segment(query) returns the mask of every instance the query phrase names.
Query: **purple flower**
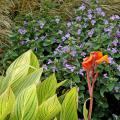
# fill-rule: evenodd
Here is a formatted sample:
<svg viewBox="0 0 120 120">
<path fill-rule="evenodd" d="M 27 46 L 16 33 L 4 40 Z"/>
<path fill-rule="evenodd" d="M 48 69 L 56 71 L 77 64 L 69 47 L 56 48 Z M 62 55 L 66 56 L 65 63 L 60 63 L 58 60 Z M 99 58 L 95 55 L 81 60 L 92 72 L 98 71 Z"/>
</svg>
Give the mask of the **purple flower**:
<svg viewBox="0 0 120 120">
<path fill-rule="evenodd" d="M 85 54 L 87 53 L 83 52 L 82 51 L 81 56 L 85 57 L 87 55 Z"/>
<path fill-rule="evenodd" d="M 88 11 L 88 14 L 91 14 L 92 12 L 92 10 L 90 8 Z"/>
<path fill-rule="evenodd" d="M 70 51 L 70 47 L 68 46 L 66 46 L 62 48 L 62 51 L 65 53 Z"/>
<path fill-rule="evenodd" d="M 85 71 L 82 69 L 80 69 L 79 72 L 80 75 L 84 76 L 83 72 Z"/>
<path fill-rule="evenodd" d="M 65 41 L 66 39 L 66 37 L 64 35 L 62 38 L 62 41 Z"/>
<path fill-rule="evenodd" d="M 104 28 L 104 32 L 111 32 L 112 30 L 109 26 L 108 28 Z"/>
<path fill-rule="evenodd" d="M 79 10 L 84 11 L 86 7 L 85 6 L 83 3 L 79 8 Z"/>
<path fill-rule="evenodd" d="M 37 40 L 39 39 L 38 36 L 35 36 L 34 39 Z"/>
<path fill-rule="evenodd" d="M 118 70 L 119 72 L 120 70 L 120 66 L 119 64 L 117 68 Z"/>
<path fill-rule="evenodd" d="M 98 5 L 99 1 L 99 0 L 95 0 L 95 1 Z"/>
<path fill-rule="evenodd" d="M 44 65 L 42 66 L 44 70 L 47 70 L 48 68 L 46 64 L 42 64 Z"/>
<path fill-rule="evenodd" d="M 54 38 L 54 42 L 57 43 L 58 43 L 58 39 Z"/>
<path fill-rule="evenodd" d="M 107 50 L 110 51 L 111 50 L 108 46 Z"/>
<path fill-rule="evenodd" d="M 67 38 L 69 38 L 70 37 L 70 33 L 68 33 L 64 36 Z"/>
<path fill-rule="evenodd" d="M 56 48 L 59 49 L 63 47 L 59 44 L 60 45 Z"/>
<path fill-rule="evenodd" d="M 107 25 L 109 23 L 108 20 L 103 20 L 104 24 Z"/>
<path fill-rule="evenodd" d="M 73 66 L 69 64 L 67 64 L 67 63 L 63 66 L 68 69 L 72 72 L 75 70 L 75 66 Z"/>
<path fill-rule="evenodd" d="M 57 71 L 57 70 L 56 66 L 52 66 L 54 67 L 51 67 L 53 72 Z"/>
<path fill-rule="evenodd" d="M 57 24 L 61 21 L 60 20 L 59 18 L 56 18 L 55 21 Z"/>
<path fill-rule="evenodd" d="M 84 23 L 85 25 L 88 21 L 88 18 L 84 17 L 83 19 L 86 23 Z"/>
<path fill-rule="evenodd" d="M 101 13 L 102 11 L 103 10 L 99 7 L 97 8 L 96 9 L 97 13 Z"/>
<path fill-rule="evenodd" d="M 115 63 L 112 57 L 110 57 L 108 58 L 111 65 Z"/>
<path fill-rule="evenodd" d="M 41 36 L 40 39 L 43 40 L 47 37 L 45 36 Z"/>
<path fill-rule="evenodd" d="M 25 28 L 21 28 L 17 31 L 22 35 L 26 34 L 26 32 L 27 32 Z"/>
<path fill-rule="evenodd" d="M 92 14 L 89 14 L 87 15 L 89 19 L 92 19 L 93 15 L 92 17 Z"/>
<path fill-rule="evenodd" d="M 117 86 L 114 88 L 116 92 L 119 92 L 120 87 Z"/>
<path fill-rule="evenodd" d="M 45 23 L 45 22 L 39 20 L 39 21 L 36 22 L 39 24 L 41 29 L 44 27 Z"/>
<path fill-rule="evenodd" d="M 24 21 L 24 25 L 27 26 L 28 24 L 28 22 L 26 21 Z"/>
<path fill-rule="evenodd" d="M 59 53 L 58 52 L 56 49 L 54 52 L 54 56 L 55 56 Z"/>
<path fill-rule="evenodd" d="M 120 38 L 120 31 L 118 29 L 116 32 L 116 37 L 119 38 Z"/>
<path fill-rule="evenodd" d="M 115 46 L 117 46 L 118 42 L 118 40 L 115 40 L 111 43 Z"/>
<path fill-rule="evenodd" d="M 71 27 L 72 23 L 70 22 L 68 22 L 67 25 L 67 27 Z"/>
<path fill-rule="evenodd" d="M 64 65 L 68 62 L 67 61 L 65 58 L 63 61 L 63 65 Z"/>
<path fill-rule="evenodd" d="M 40 26 L 41 29 L 44 27 L 45 23 L 41 23 Z"/>
<path fill-rule="evenodd" d="M 114 54 L 117 53 L 117 49 L 116 48 L 112 48 L 111 52 Z"/>
<path fill-rule="evenodd" d="M 108 74 L 106 73 L 103 74 L 104 78 L 108 78 Z"/>
<path fill-rule="evenodd" d="M 70 53 L 74 58 L 77 52 L 74 50 L 73 49 Z"/>
<path fill-rule="evenodd" d="M 78 29 L 77 34 L 80 35 L 81 33 L 81 29 Z"/>
<path fill-rule="evenodd" d="M 97 22 L 95 20 L 91 20 L 91 24 L 93 25 Z"/>
<path fill-rule="evenodd" d="M 23 40 L 21 41 L 20 42 L 21 45 L 26 45 L 27 43 L 27 41 L 25 40 Z"/>
<path fill-rule="evenodd" d="M 120 18 L 118 15 L 113 15 L 109 18 L 112 20 L 119 20 Z"/>
<path fill-rule="evenodd" d="M 62 53 L 61 47 L 62 49 L 62 47 L 59 43 L 59 45 L 54 52 L 54 54 L 55 56 L 58 52 L 60 56 Z"/>
<path fill-rule="evenodd" d="M 63 34 L 63 32 L 64 31 L 60 30 L 59 29 L 58 34 L 62 35 L 60 34 Z"/>
<path fill-rule="evenodd" d="M 119 15 L 115 15 L 115 17 L 118 21 L 120 18 L 120 16 Z"/>
<path fill-rule="evenodd" d="M 50 58 L 47 63 L 47 64 L 51 64 L 52 62 L 52 60 Z"/>
<path fill-rule="evenodd" d="M 91 37 L 92 37 L 92 36 L 94 33 L 94 28 L 93 28 L 88 32 L 88 36 Z"/>
<path fill-rule="evenodd" d="M 85 45 L 81 44 L 79 46 L 80 48 L 84 48 L 82 47 Z"/>
<path fill-rule="evenodd" d="M 102 11 L 101 14 L 101 16 L 105 17 L 103 16 L 105 16 L 105 12 Z"/>
<path fill-rule="evenodd" d="M 87 28 L 88 24 L 86 23 L 84 23 L 83 26 L 83 28 Z"/>
<path fill-rule="evenodd" d="M 76 21 L 81 21 L 81 16 L 77 16 L 76 19 Z"/>
</svg>

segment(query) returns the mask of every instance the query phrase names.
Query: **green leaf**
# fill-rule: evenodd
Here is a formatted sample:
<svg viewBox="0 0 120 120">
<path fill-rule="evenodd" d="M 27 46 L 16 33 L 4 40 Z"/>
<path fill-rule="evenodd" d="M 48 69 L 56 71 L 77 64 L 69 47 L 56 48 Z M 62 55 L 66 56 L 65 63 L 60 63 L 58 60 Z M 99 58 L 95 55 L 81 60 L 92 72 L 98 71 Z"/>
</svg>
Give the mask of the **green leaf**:
<svg viewBox="0 0 120 120">
<path fill-rule="evenodd" d="M 19 92 L 30 85 L 36 82 L 38 82 L 38 81 L 40 78 L 42 71 L 42 69 L 39 69 L 39 64 L 38 60 L 34 54 L 31 50 L 30 50 L 26 52 L 19 57 L 11 64 L 7 70 L 5 79 L 2 85 L 2 87 L 0 91 L 1 93 L 5 90 L 8 85 L 10 85 L 12 87 L 13 91 L 16 94 L 14 95 L 18 95 Z"/>
<path fill-rule="evenodd" d="M 56 95 L 53 96 L 49 98 L 49 99 L 45 101 L 39 106 L 38 111 L 38 116 L 39 120 L 50 120 L 54 118 L 61 110 L 61 105 L 58 100 Z"/>
<path fill-rule="evenodd" d="M 39 104 L 40 104 L 46 100 L 50 97 L 54 95 L 56 91 L 57 82 L 56 79 L 55 74 L 52 74 L 52 75 L 42 82 L 43 83 L 38 84 L 37 89 L 38 98 Z"/>
<path fill-rule="evenodd" d="M 6 76 L 11 75 L 10 78 L 9 82 L 11 83 L 9 84 L 12 84 L 16 82 L 18 83 L 20 80 L 21 79 L 23 78 L 28 74 L 34 71 L 39 68 L 38 60 L 37 59 L 33 52 L 30 50 L 26 52 L 19 57 L 11 64 L 7 70 L 6 75 Z"/>
<path fill-rule="evenodd" d="M 107 91 L 107 87 L 106 86 L 102 86 L 100 90 L 100 94 L 103 98 L 104 97 L 104 93 Z"/>
<path fill-rule="evenodd" d="M 33 66 L 31 67 L 29 69 L 29 73 L 33 72 L 34 70 L 35 69 L 31 68 L 34 67 L 37 69 L 39 69 L 39 62 L 36 56 L 33 52 L 31 52 L 30 61 L 30 65 Z"/>
<path fill-rule="evenodd" d="M 57 88 L 58 88 L 67 82 L 67 80 L 65 80 L 57 84 Z"/>
<path fill-rule="evenodd" d="M 58 99 L 61 104 L 62 104 L 63 101 L 66 95 L 67 94 L 64 94 L 60 96 L 59 95 Z"/>
<path fill-rule="evenodd" d="M 12 88 L 10 88 L 6 89 L 6 90 L 0 97 L 0 120 L 2 120 L 12 111 L 13 105 L 15 101 L 15 97 L 11 89 Z"/>
<path fill-rule="evenodd" d="M 54 119 L 55 120 L 57 120 L 56 116 Z"/>
<path fill-rule="evenodd" d="M 18 80 L 20 81 L 15 82 L 11 85 L 12 89 L 16 96 L 23 90 L 31 85 L 35 83 L 36 84 L 39 82 L 41 75 L 43 71 L 42 67 L 41 69 L 38 69 L 24 77 L 24 78 Z"/>
<path fill-rule="evenodd" d="M 86 108 L 86 102 L 91 98 L 88 98 L 85 102 L 83 108 L 83 112 L 84 120 L 88 120 L 88 110 Z"/>
<path fill-rule="evenodd" d="M 4 78 L 4 76 L 0 76 L 0 84 Z"/>
<path fill-rule="evenodd" d="M 78 102 L 78 95 L 77 88 L 72 88 L 66 95 L 64 100 L 62 104 L 62 110 L 60 116 L 60 120 L 78 120 L 77 112 Z"/>
<path fill-rule="evenodd" d="M 26 75 L 28 71 L 28 67 L 30 66 L 28 66 L 30 63 L 30 58 L 32 51 L 30 50 L 26 52 L 17 58 L 8 68 L 6 72 L 6 75 L 13 73 L 11 72 L 17 69 L 15 68 L 19 68 L 21 66 L 26 66 L 25 70 L 23 71 L 26 71 Z"/>
<path fill-rule="evenodd" d="M 10 74 L 5 77 L 1 79 L 0 84 L 0 94 L 2 94 L 6 89 L 9 85 L 9 80 L 11 76 Z"/>
<path fill-rule="evenodd" d="M 22 91 L 17 98 L 15 104 L 13 111 L 11 114 L 11 115 L 10 119 L 13 120 L 35 120 L 37 112 L 38 106 L 37 95 L 36 91 L 36 87 L 34 84 L 30 86 Z"/>
<path fill-rule="evenodd" d="M 0 94 L 1 94 L 3 90 L 1 89 L 4 81 L 3 82 L 4 78 L 3 76 L 0 76 Z"/>
</svg>

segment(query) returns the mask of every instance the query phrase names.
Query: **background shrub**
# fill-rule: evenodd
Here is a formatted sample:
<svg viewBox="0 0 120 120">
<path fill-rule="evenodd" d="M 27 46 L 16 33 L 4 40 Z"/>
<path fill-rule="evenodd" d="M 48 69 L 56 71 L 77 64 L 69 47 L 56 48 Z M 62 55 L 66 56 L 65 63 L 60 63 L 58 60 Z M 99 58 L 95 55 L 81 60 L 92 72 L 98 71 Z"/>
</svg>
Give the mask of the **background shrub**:
<svg viewBox="0 0 120 120">
<path fill-rule="evenodd" d="M 20 22 L 18 20 L 13 28 L 13 34 L 11 35 L 11 39 L 12 45 L 8 47 L 3 48 L 5 51 L 3 55 L 3 58 L 1 62 L 3 69 L 4 69 L 18 56 L 22 53 L 30 48 L 34 50 L 38 57 L 41 64 L 44 68 L 45 74 L 44 72 L 44 77 L 50 76 L 51 72 L 56 72 L 56 74 L 58 81 L 62 81 L 64 79 L 68 79 L 69 81 L 67 85 L 61 88 L 61 92 L 73 86 L 79 86 L 79 106 L 83 106 L 84 101 L 88 98 L 88 94 L 86 80 L 84 77 L 84 72 L 81 66 L 82 59 L 90 53 L 88 52 L 100 50 L 104 53 L 109 55 L 110 62 L 110 66 L 100 65 L 99 78 L 96 84 L 94 95 L 95 100 L 93 112 L 93 119 L 95 120 L 104 119 L 102 118 L 108 119 L 108 118 L 112 119 L 115 115 L 119 115 L 118 111 L 111 111 L 111 106 L 109 102 L 109 98 L 111 95 L 113 99 L 115 95 L 115 101 L 120 100 L 119 89 L 119 84 L 120 84 L 119 80 L 120 64 L 119 60 L 120 54 L 120 50 L 119 46 L 120 44 L 119 40 L 120 36 L 120 18 L 117 14 L 107 18 L 105 13 L 100 7 L 95 5 L 91 5 L 91 8 L 86 8 L 85 4 L 82 4 L 81 6 L 74 9 L 74 17 L 66 21 L 65 22 L 61 16 L 48 16 L 48 14 L 43 14 L 40 16 L 34 17 L 30 15 L 24 16 L 19 16 L 16 20 L 22 19 L 24 21 Z M 82 109 L 83 108 L 79 107 L 80 117 L 82 118 L 81 113 L 82 115 Z"/>
</svg>

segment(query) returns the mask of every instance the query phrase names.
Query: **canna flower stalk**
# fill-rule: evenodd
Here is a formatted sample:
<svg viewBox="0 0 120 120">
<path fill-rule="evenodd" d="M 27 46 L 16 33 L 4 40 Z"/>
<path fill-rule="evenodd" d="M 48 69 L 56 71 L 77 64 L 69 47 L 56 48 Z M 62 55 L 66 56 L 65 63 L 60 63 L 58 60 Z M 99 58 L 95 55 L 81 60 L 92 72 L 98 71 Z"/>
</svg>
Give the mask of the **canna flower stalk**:
<svg viewBox="0 0 120 120">
<path fill-rule="evenodd" d="M 86 71 L 87 81 L 89 94 L 90 96 L 90 102 L 88 116 L 88 120 L 91 120 L 92 111 L 93 103 L 93 92 L 95 83 L 98 76 L 98 72 L 96 70 L 97 66 L 102 63 L 105 62 L 105 63 L 109 63 L 108 55 L 105 55 L 103 56 L 102 52 L 98 51 L 94 52 L 91 52 L 89 57 L 84 58 L 82 64 L 83 69 Z"/>
</svg>

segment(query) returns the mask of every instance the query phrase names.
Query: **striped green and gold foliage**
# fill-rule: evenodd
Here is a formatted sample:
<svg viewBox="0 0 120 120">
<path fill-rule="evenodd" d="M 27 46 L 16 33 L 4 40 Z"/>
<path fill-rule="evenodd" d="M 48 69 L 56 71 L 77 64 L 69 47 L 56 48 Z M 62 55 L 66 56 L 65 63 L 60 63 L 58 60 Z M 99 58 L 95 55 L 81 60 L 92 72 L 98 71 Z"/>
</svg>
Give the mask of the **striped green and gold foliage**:
<svg viewBox="0 0 120 120">
<path fill-rule="evenodd" d="M 31 50 L 29 50 L 23 54 L 12 63 L 9 67 L 6 72 L 6 76 L 0 76 L 0 120 L 74 120 L 78 120 L 77 112 L 78 104 L 78 95 L 77 88 L 72 88 L 69 92 L 64 95 L 62 102 L 60 100 L 60 96 L 58 100 L 58 98 L 56 93 L 56 89 L 65 83 L 67 81 L 62 81 L 61 83 L 57 83 L 56 79 L 55 74 L 53 74 L 41 83 L 40 79 L 43 69 L 39 68 L 39 64 L 38 60 L 34 54 Z"/>
</svg>

